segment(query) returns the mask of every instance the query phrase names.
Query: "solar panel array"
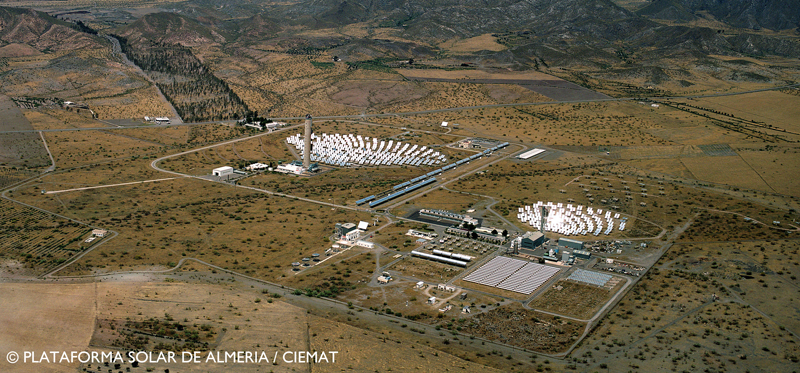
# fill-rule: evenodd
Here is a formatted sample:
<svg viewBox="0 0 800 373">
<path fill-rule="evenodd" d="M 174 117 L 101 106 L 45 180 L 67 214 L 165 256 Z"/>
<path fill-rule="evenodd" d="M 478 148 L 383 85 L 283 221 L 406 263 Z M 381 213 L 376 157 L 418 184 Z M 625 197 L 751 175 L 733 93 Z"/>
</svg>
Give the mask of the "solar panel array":
<svg viewBox="0 0 800 373">
<path fill-rule="evenodd" d="M 427 174 L 416 177 L 408 181 L 394 186 L 393 189 L 398 189 L 421 180 L 428 178 L 461 165 L 490 154 L 494 151 L 501 149 L 509 145 L 508 141 L 488 149 L 480 153 L 478 153 L 445 166 L 427 173 Z"/>
<path fill-rule="evenodd" d="M 525 294 L 530 294 L 547 281 L 560 270 L 557 268 L 547 266 L 521 260 L 500 256 L 493 259 L 464 278 L 464 280 L 470 282 Z"/>
<path fill-rule="evenodd" d="M 389 165 L 436 166 L 445 161 L 446 157 L 439 152 L 425 146 L 412 145 L 392 140 L 386 141 L 368 137 L 356 136 L 352 134 L 344 135 L 323 133 L 322 136 L 311 135 L 312 146 L 311 161 L 338 166 L 352 166 L 356 165 L 367 166 Z M 286 138 L 287 143 L 294 145 L 299 152 L 305 153 L 305 145 L 300 133 Z"/>
<path fill-rule="evenodd" d="M 519 207 L 517 216 L 519 220 L 535 227 L 539 227 L 541 220 L 541 207 L 544 206 L 548 212 L 545 223 L 545 230 L 549 232 L 555 232 L 565 236 L 576 235 L 585 235 L 592 234 L 596 236 L 602 234 L 607 235 L 612 233 L 616 222 L 618 231 L 625 230 L 626 217 L 620 218 L 619 214 L 607 211 L 590 207 L 585 208 L 581 205 L 577 205 L 548 202 L 539 201 L 535 205 Z"/>
<path fill-rule="evenodd" d="M 592 285 L 601 286 L 605 286 L 612 278 L 612 276 L 607 274 L 584 270 L 582 269 L 578 269 L 567 278 L 570 280 L 587 283 Z"/>
<path fill-rule="evenodd" d="M 403 189 L 396 191 L 376 200 L 369 203 L 369 207 L 374 207 L 381 204 L 398 197 L 415 190 L 432 183 L 436 181 L 436 178 L 431 178 L 423 181 L 416 184 L 411 185 Z"/>
<path fill-rule="evenodd" d="M 557 268 L 529 262 L 508 278 L 496 286 L 499 288 L 525 294 L 530 294 L 546 282 L 560 270 Z"/>
</svg>

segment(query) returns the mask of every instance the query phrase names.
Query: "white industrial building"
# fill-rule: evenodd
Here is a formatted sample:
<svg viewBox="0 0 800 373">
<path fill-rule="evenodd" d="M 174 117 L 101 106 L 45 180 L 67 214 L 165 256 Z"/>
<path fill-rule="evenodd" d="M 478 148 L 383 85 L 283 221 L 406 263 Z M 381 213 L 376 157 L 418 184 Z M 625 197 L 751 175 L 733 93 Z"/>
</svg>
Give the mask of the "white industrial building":
<svg viewBox="0 0 800 373">
<path fill-rule="evenodd" d="M 216 168 L 212 170 L 212 175 L 221 177 L 223 176 L 230 175 L 234 173 L 234 171 L 233 167 L 228 166 L 224 166 L 222 167 Z"/>
<path fill-rule="evenodd" d="M 356 242 L 357 247 L 358 246 L 363 247 L 370 249 L 373 249 L 374 247 L 374 243 L 362 240 L 360 240 Z"/>
<path fill-rule="evenodd" d="M 535 156 L 545 152 L 547 150 L 542 149 L 534 148 L 519 155 L 518 158 L 521 159 L 528 159 Z"/>
</svg>

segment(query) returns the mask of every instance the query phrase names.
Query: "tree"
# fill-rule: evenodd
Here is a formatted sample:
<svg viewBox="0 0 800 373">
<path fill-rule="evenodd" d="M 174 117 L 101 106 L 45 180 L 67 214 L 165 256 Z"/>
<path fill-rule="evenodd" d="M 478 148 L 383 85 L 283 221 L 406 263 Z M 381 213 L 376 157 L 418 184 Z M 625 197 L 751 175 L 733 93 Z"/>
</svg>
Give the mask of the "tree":
<svg viewBox="0 0 800 373">
<path fill-rule="evenodd" d="M 478 237 L 478 236 L 477 232 L 474 232 L 474 230 L 471 234 L 472 239 L 477 239 Z"/>
<path fill-rule="evenodd" d="M 507 237 L 508 235 L 508 231 L 504 229 L 502 233 L 503 238 L 504 237 Z"/>
<path fill-rule="evenodd" d="M 497 235 L 498 233 L 499 232 L 495 229 L 493 229 L 491 233 L 494 235 Z"/>
</svg>

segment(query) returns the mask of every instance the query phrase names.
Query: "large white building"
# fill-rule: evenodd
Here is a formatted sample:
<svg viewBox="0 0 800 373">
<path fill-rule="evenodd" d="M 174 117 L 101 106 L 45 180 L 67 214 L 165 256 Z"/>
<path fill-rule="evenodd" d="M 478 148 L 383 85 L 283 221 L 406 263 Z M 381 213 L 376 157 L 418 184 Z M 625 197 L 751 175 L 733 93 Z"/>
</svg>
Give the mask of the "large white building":
<svg viewBox="0 0 800 373">
<path fill-rule="evenodd" d="M 234 171 L 233 167 L 228 166 L 224 166 L 222 167 L 216 168 L 212 170 L 212 175 L 221 177 L 224 176 L 229 175 L 234 173 Z"/>
</svg>

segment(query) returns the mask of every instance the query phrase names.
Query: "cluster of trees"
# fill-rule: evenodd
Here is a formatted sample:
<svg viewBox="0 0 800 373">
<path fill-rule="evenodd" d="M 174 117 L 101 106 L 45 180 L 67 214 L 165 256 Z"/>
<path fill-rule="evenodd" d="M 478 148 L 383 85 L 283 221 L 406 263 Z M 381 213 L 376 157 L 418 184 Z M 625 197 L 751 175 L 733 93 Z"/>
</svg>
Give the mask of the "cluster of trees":
<svg viewBox="0 0 800 373">
<path fill-rule="evenodd" d="M 244 117 L 249 111 L 243 100 L 229 87 L 227 83 L 215 76 L 208 67 L 195 56 L 190 49 L 180 45 L 141 40 L 133 42 L 121 36 L 114 36 L 119 40 L 122 50 L 131 61 L 147 72 L 156 72 L 168 76 L 159 78 L 156 84 L 163 94 L 172 104 L 183 120 L 188 122 L 230 119 L 238 119 Z"/>
</svg>

